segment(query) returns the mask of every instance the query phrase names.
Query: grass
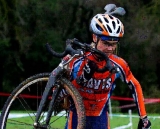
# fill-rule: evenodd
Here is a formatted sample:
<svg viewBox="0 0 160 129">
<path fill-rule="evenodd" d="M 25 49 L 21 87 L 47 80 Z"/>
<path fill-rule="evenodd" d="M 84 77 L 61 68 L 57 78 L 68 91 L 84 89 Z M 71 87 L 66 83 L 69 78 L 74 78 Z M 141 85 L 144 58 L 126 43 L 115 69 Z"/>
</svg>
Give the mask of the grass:
<svg viewBox="0 0 160 129">
<path fill-rule="evenodd" d="M 112 120 L 110 117 L 110 123 L 111 129 L 117 127 L 129 124 L 130 120 L 129 121 L 129 117 L 120 117 L 114 116 L 113 118 L 112 116 Z M 148 114 L 150 120 L 152 124 L 152 129 L 159 129 L 160 128 L 160 115 L 156 114 Z M 134 117 L 132 117 L 132 125 L 133 123 L 132 129 L 137 129 L 138 123 L 139 121 L 139 117 L 133 114 Z M 158 117 L 159 117 L 159 118 L 155 118 Z M 130 129 L 129 127 L 128 129 Z"/>
<path fill-rule="evenodd" d="M 6 129 L 33 129 L 33 125 L 35 117 L 32 117 L 32 119 L 29 117 L 23 117 L 19 118 L 13 118 L 8 120 L 9 122 L 6 127 Z M 57 120 L 54 124 L 54 128 L 57 129 L 63 129 L 65 125 L 66 118 L 65 117 L 61 117 L 61 118 Z M 58 117 L 57 117 L 53 119 L 50 120 L 52 121 L 56 120 Z M 27 123 L 27 126 L 26 124 L 24 125 L 23 123 Z M 18 124 L 15 122 L 18 121 Z"/>
<path fill-rule="evenodd" d="M 23 122 L 26 122 L 32 126 L 27 125 L 29 126 L 26 126 L 25 124 L 25 128 L 23 124 L 20 124 L 22 125 L 17 127 L 16 124 L 11 123 L 7 125 L 7 129 L 24 129 L 26 128 L 29 129 L 33 129 L 33 125 L 32 127 L 34 121 L 34 117 L 33 115 L 31 120 L 30 117 L 28 117 L 14 118 L 14 119 L 12 118 L 13 121 L 17 121 L 17 120 L 23 123 Z M 129 122 L 129 117 L 125 117 L 129 114 L 121 114 L 120 113 L 121 117 L 117 116 L 113 116 L 112 119 L 110 116 L 110 123 L 111 129 L 112 129 L 119 126 L 127 125 Z M 160 127 L 160 118 L 153 118 L 155 117 L 159 117 L 159 115 L 157 114 L 149 114 L 150 120 L 152 123 L 152 129 L 159 129 Z M 55 129 L 63 129 L 65 124 L 66 119 L 65 117 L 61 117 L 54 126 Z M 132 125 L 133 123 L 132 129 L 137 129 L 138 122 L 139 120 L 138 116 L 137 116 L 133 114 L 132 119 Z M 17 115 L 19 113 L 18 111 Z M 56 117 L 55 119 L 57 119 Z M 52 120 L 53 122 L 53 119 Z"/>
</svg>

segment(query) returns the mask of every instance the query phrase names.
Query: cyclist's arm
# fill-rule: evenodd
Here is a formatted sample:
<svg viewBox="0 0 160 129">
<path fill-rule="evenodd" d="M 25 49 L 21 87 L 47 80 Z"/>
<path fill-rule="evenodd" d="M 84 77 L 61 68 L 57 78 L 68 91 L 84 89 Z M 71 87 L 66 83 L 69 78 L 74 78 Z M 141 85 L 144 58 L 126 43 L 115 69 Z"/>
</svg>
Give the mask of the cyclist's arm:
<svg viewBox="0 0 160 129">
<path fill-rule="evenodd" d="M 139 117 L 143 117 L 146 116 L 146 112 L 145 107 L 143 94 L 141 86 L 137 79 L 136 79 L 130 70 L 130 69 L 127 63 L 121 58 L 113 56 L 112 58 L 111 56 L 111 61 L 112 61 L 118 66 L 120 70 L 121 80 L 126 83 L 127 83 L 129 87 L 132 92 L 134 100 L 137 106 L 139 115 L 141 116 Z"/>
<path fill-rule="evenodd" d="M 131 72 L 129 76 L 128 74 L 128 78 L 126 79 L 128 79 L 128 83 L 127 83 L 132 92 L 133 97 L 138 108 L 139 116 L 140 114 L 141 118 L 145 117 L 146 115 L 145 105 L 144 102 L 144 98 L 141 86 L 139 82 L 137 80 L 133 75 Z"/>
<path fill-rule="evenodd" d="M 71 61 L 69 65 L 70 71 L 70 79 L 71 81 L 77 79 L 77 78 L 81 78 L 80 81 L 81 79 L 82 83 L 89 80 L 91 78 L 97 67 L 96 68 L 96 64 L 93 59 L 94 58 L 90 52 L 86 52 L 88 53 L 85 53 L 84 57 L 76 58 L 72 61 Z"/>
</svg>

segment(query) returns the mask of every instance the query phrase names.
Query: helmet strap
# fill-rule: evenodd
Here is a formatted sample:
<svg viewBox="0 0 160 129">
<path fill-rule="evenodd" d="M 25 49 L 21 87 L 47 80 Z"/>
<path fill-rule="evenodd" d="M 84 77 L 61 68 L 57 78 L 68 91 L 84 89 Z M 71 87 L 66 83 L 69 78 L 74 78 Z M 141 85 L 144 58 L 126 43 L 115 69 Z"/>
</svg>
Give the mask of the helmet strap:
<svg viewBox="0 0 160 129">
<path fill-rule="evenodd" d="M 97 41 L 95 43 L 95 47 L 97 50 L 97 46 L 100 39 L 101 38 L 97 36 Z"/>
<path fill-rule="evenodd" d="M 118 41 L 116 49 L 114 53 L 115 55 L 119 55 L 120 47 L 120 43 Z"/>
</svg>

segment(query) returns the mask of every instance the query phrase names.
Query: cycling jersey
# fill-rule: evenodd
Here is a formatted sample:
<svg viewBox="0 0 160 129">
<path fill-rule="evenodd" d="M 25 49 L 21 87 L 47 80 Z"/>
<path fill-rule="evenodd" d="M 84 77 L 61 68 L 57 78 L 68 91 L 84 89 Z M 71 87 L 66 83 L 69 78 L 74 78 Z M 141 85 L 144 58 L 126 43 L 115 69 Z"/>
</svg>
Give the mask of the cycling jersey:
<svg viewBox="0 0 160 129">
<path fill-rule="evenodd" d="M 78 89 L 80 93 L 83 98 L 83 100 L 86 112 L 87 119 L 86 123 L 87 125 L 86 129 L 99 129 L 103 128 L 104 129 L 108 129 L 108 118 L 107 114 L 108 110 L 107 105 L 109 99 L 115 87 L 115 80 L 119 78 L 128 85 L 131 90 L 133 94 L 133 97 L 137 105 L 140 117 L 141 116 L 145 116 L 146 114 L 144 103 L 143 95 L 141 87 L 139 83 L 135 78 L 130 70 L 130 69 L 126 62 L 121 58 L 113 54 L 109 56 L 112 65 L 118 67 L 118 72 L 111 75 L 109 71 L 103 72 L 104 73 L 94 72 L 94 73 L 91 78 L 83 83 L 83 85 L 76 80 L 82 75 L 84 66 L 86 65 L 88 59 L 94 61 L 98 67 L 98 68 L 102 68 L 105 66 L 106 62 L 103 60 L 98 60 L 93 54 L 89 52 L 84 54 L 84 57 L 75 58 L 69 65 L 70 70 L 70 74 L 71 80 L 74 86 Z M 66 129 L 75 129 L 76 124 L 76 114 L 73 110 L 71 114 L 69 117 L 69 121 L 72 121 L 72 124 L 68 124 L 66 125 Z"/>
</svg>

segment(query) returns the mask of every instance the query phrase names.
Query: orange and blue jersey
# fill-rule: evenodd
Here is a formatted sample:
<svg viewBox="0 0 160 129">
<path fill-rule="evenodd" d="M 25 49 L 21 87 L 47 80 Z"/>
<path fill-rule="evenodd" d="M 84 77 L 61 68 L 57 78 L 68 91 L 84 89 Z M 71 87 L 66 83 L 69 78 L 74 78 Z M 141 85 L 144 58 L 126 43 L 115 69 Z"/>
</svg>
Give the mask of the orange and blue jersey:
<svg viewBox="0 0 160 129">
<path fill-rule="evenodd" d="M 131 90 L 133 94 L 133 97 L 137 105 L 140 117 L 141 116 L 145 116 L 146 114 L 144 103 L 143 95 L 141 87 L 139 83 L 135 78 L 130 70 L 130 69 L 126 62 L 121 58 L 115 55 L 110 55 L 109 58 L 113 66 L 117 66 L 118 68 L 118 72 L 111 75 L 110 75 L 109 71 L 108 71 L 101 73 L 95 71 L 91 78 L 85 82 L 81 85 L 77 82 L 77 78 L 78 78 L 82 75 L 84 66 L 87 62 L 88 59 L 94 61 L 98 67 L 98 68 L 102 68 L 105 66 L 106 62 L 103 60 L 98 60 L 92 53 L 88 52 L 89 53 L 85 53 L 84 57 L 75 58 L 72 62 L 71 61 L 69 66 L 70 70 L 70 74 L 71 80 L 73 84 L 78 90 L 83 98 L 86 114 L 86 128 L 93 129 L 101 129 L 101 128 L 105 129 L 109 129 L 108 120 L 108 106 L 107 108 L 109 98 L 112 94 L 112 92 L 115 88 L 116 87 L 115 83 L 116 79 L 120 78 L 121 80 L 127 84 Z M 66 125 L 66 129 L 75 129 L 74 126 L 76 127 L 76 113 L 75 111 L 71 111 L 69 115 L 68 123 Z M 72 124 L 69 124 L 70 121 L 72 121 Z"/>
</svg>

